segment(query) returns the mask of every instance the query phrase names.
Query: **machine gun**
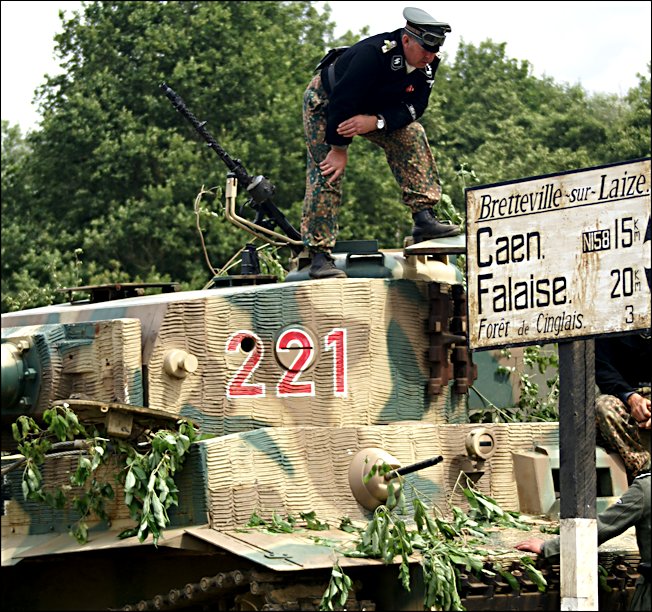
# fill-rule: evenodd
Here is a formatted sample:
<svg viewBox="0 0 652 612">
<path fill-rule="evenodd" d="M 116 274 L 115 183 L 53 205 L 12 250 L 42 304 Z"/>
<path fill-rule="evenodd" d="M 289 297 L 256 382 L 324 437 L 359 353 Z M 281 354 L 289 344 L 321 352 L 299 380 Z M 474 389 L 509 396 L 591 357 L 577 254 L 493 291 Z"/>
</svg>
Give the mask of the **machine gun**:
<svg viewBox="0 0 652 612">
<path fill-rule="evenodd" d="M 205 127 L 207 121 L 200 122 L 188 108 L 182 98 L 165 83 L 159 85 L 175 108 L 185 117 L 230 170 L 229 176 L 235 178 L 237 182 L 245 187 L 250 197 L 247 203 L 257 212 L 253 223 L 235 214 L 232 206 L 227 205 L 227 218 L 234 223 L 266 241 L 277 244 L 279 240 L 289 246 L 296 255 L 304 249 L 300 234 L 291 224 L 274 203 L 272 198 L 275 192 L 275 187 L 268 179 L 261 175 L 253 177 L 249 174 L 240 160 L 232 158 L 217 142 Z M 277 226 L 285 233 L 284 237 L 274 231 Z M 231 201 L 234 205 L 235 195 Z"/>
</svg>

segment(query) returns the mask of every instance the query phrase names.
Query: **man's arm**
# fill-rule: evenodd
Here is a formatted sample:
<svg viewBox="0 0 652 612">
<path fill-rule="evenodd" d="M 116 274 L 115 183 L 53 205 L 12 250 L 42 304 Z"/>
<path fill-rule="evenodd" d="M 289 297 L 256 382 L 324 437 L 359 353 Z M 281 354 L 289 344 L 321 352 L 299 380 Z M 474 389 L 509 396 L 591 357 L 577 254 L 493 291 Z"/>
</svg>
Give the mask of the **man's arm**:
<svg viewBox="0 0 652 612">
<path fill-rule="evenodd" d="M 625 394 L 636 391 L 625 378 L 620 368 L 627 368 L 627 362 L 622 350 L 618 350 L 617 340 L 610 338 L 600 338 L 595 341 L 595 373 L 596 383 L 602 393 L 618 396 L 624 403 L 626 399 Z"/>
<path fill-rule="evenodd" d="M 642 516 L 645 511 L 646 500 L 642 480 L 635 479 L 623 496 L 615 503 L 598 515 L 597 520 L 597 526 L 598 546 L 607 541 L 623 533 L 637 522 Z M 560 537 L 544 540 L 540 538 L 531 538 L 515 545 L 516 549 L 540 554 L 545 558 L 557 557 L 560 553 Z M 647 503 L 649 507 L 649 499 Z"/>
</svg>

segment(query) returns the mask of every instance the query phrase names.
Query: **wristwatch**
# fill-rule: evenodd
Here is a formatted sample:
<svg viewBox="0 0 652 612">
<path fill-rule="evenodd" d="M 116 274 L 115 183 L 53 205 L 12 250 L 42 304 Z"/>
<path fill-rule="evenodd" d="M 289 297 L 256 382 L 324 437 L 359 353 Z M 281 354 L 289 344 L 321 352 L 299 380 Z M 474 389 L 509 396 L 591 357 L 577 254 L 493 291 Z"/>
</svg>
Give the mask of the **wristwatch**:
<svg viewBox="0 0 652 612">
<path fill-rule="evenodd" d="M 376 129 L 381 130 L 385 128 L 385 120 L 383 116 L 381 115 L 377 115 Z"/>
</svg>

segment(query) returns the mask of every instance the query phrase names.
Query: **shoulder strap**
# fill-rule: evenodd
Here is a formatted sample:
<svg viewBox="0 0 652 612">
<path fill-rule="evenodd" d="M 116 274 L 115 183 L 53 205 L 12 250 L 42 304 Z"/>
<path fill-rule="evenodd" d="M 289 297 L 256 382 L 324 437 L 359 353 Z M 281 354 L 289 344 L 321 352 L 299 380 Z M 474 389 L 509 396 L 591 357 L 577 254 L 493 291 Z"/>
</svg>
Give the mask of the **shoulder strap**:
<svg viewBox="0 0 652 612">
<path fill-rule="evenodd" d="M 316 72 L 331 64 L 343 53 L 350 47 L 348 46 L 342 46 L 329 50 L 327 54 L 320 60 L 315 69 L 315 73 Z"/>
</svg>

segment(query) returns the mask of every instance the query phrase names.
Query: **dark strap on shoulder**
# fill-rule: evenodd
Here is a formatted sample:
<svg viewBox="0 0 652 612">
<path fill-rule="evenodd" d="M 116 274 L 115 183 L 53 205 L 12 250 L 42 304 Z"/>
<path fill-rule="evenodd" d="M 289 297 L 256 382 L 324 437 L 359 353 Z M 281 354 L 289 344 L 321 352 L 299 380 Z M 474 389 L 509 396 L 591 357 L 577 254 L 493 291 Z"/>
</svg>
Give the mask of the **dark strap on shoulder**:
<svg viewBox="0 0 652 612">
<path fill-rule="evenodd" d="M 335 66 L 336 60 L 328 66 L 327 72 L 328 88 L 329 93 L 333 91 L 335 84 Z"/>
<path fill-rule="evenodd" d="M 336 59 L 350 47 L 348 46 L 342 46 L 332 49 L 330 49 L 326 55 L 320 60 L 315 69 L 315 73 L 319 71 L 335 62 Z"/>
</svg>

